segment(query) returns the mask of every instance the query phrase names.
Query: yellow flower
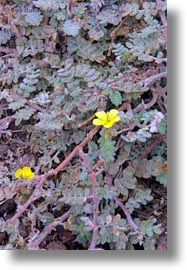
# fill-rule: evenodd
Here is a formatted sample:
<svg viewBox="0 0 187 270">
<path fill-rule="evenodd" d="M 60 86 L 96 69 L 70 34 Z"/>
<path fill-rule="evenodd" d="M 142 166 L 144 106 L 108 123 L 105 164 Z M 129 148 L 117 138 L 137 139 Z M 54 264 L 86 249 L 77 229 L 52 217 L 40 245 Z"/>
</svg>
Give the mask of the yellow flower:
<svg viewBox="0 0 187 270">
<path fill-rule="evenodd" d="M 24 180 L 28 180 L 32 179 L 35 175 L 34 171 L 33 173 L 30 167 L 25 166 L 25 167 L 17 169 L 15 173 L 15 177 L 18 178 L 22 177 Z"/>
<path fill-rule="evenodd" d="M 103 125 L 105 128 L 109 128 L 112 127 L 114 123 L 119 121 L 120 119 L 120 117 L 118 115 L 118 110 L 114 109 L 112 109 L 108 112 L 100 111 L 94 114 L 98 117 L 97 118 L 93 120 L 93 124 L 97 126 L 99 125 Z"/>
</svg>

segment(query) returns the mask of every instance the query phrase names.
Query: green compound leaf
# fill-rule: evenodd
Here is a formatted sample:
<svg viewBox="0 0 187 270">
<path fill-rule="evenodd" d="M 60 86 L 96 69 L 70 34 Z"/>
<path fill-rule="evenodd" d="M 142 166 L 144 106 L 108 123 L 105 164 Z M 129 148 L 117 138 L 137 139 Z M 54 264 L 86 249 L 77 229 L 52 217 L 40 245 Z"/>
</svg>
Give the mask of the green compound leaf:
<svg viewBox="0 0 187 270">
<path fill-rule="evenodd" d="M 129 56 L 129 49 L 128 49 L 123 45 L 120 43 L 116 43 L 118 44 L 113 44 L 113 48 L 112 52 L 114 53 L 117 58 L 117 59 L 121 59 L 125 62 L 128 60 Z"/>
<path fill-rule="evenodd" d="M 135 189 L 135 188 L 137 184 L 137 180 L 135 176 L 134 178 L 135 171 L 132 167 L 128 166 L 123 172 L 123 177 L 119 179 L 115 179 L 115 184 L 121 183 L 120 184 L 124 187 L 128 189 Z"/>
<path fill-rule="evenodd" d="M 107 199 L 111 199 L 115 196 L 117 195 L 117 188 L 112 186 L 112 187 L 107 186 L 109 185 L 104 185 L 104 187 L 101 187 L 97 188 L 97 193 L 101 201 L 103 198 Z"/>
<path fill-rule="evenodd" d="M 159 183 L 164 185 L 165 188 L 167 185 L 167 172 L 161 172 L 161 174 L 157 176 L 156 175 L 156 179 Z"/>
<path fill-rule="evenodd" d="M 147 221 L 142 221 L 140 225 L 143 235 L 146 235 L 150 237 L 153 237 L 154 233 L 158 235 L 162 233 L 161 225 L 160 224 L 156 225 L 152 225 L 156 222 L 153 220 L 145 220 Z"/>
<path fill-rule="evenodd" d="M 0 33 L 0 46 L 2 44 L 6 44 L 7 42 L 8 41 L 9 41 L 11 37 L 11 33 L 10 32 L 1 30 Z"/>
<path fill-rule="evenodd" d="M 43 214 L 39 216 L 39 219 L 42 221 L 44 225 L 47 225 L 53 222 L 54 221 L 54 217 L 53 214 L 52 214 L 49 212 L 44 212 Z"/>
<path fill-rule="evenodd" d="M 25 57 L 29 55 L 33 56 L 44 51 L 44 42 L 41 40 L 28 40 L 27 42 L 20 44 L 22 45 L 17 44 L 20 55 L 21 53 L 23 57 Z"/>
<path fill-rule="evenodd" d="M 47 10 L 46 11 L 52 10 L 57 11 L 59 9 L 64 9 L 66 6 L 66 2 L 68 1 L 64 0 L 52 0 L 48 1 L 44 0 L 36 0 L 38 1 L 33 1 L 33 4 L 37 7 L 43 10 Z"/>
<path fill-rule="evenodd" d="M 147 131 L 147 128 L 143 128 L 141 129 L 140 129 L 136 132 L 129 131 L 126 136 L 122 135 L 121 136 L 122 139 L 127 142 L 133 142 L 137 140 L 141 142 L 146 142 L 147 140 L 147 139 L 151 138 L 152 134 Z"/>
<path fill-rule="evenodd" d="M 18 126 L 21 122 L 23 120 L 29 120 L 32 115 L 33 115 L 35 111 L 34 109 L 29 107 L 30 106 L 25 106 L 25 108 L 21 109 L 20 110 L 16 112 L 15 116 L 16 122 L 15 120 L 15 125 Z"/>
<path fill-rule="evenodd" d="M 120 105 L 121 103 L 122 105 L 122 97 L 120 92 L 116 90 L 117 91 L 110 91 L 109 96 L 109 97 L 111 101 L 116 107 Z"/>
<path fill-rule="evenodd" d="M 39 23 L 41 23 L 43 19 L 43 14 L 42 16 L 40 12 L 31 12 L 29 13 L 25 16 L 25 21 L 29 23 L 30 25 L 37 26 L 41 24 Z"/>
<path fill-rule="evenodd" d="M 122 18 L 120 13 L 117 9 L 117 5 L 111 5 L 113 6 L 106 8 L 108 9 L 102 9 L 101 12 L 98 13 L 97 18 L 100 22 L 100 24 L 104 25 L 109 24 L 117 25 L 121 22 Z"/>
<path fill-rule="evenodd" d="M 36 86 L 39 80 L 38 79 L 39 75 L 40 77 L 40 70 L 38 69 L 36 70 L 32 70 L 28 71 L 28 72 L 23 80 L 23 82 L 21 82 L 18 89 L 18 93 L 26 97 L 29 97 L 31 93 L 35 91 L 37 89 Z"/>
<path fill-rule="evenodd" d="M 148 189 L 143 189 L 136 192 L 135 199 L 135 201 L 144 205 L 148 204 L 147 203 L 147 201 L 150 201 L 154 198 L 149 194 L 151 194 L 151 190 L 147 188 Z"/>
<path fill-rule="evenodd" d="M 88 33 L 90 38 L 97 41 L 101 39 L 104 35 L 105 34 L 103 30 L 95 28 L 91 28 L 89 32 Z"/>
<path fill-rule="evenodd" d="M 151 159 L 152 160 L 142 159 L 135 159 L 133 162 L 133 167 L 134 167 L 136 172 L 136 176 L 145 178 L 147 179 L 151 177 L 152 176 L 156 177 L 156 176 L 160 175 L 162 171 L 161 167 L 163 163 L 163 158 L 158 156 L 156 156 Z"/>
<path fill-rule="evenodd" d="M 82 64 L 80 64 L 76 66 L 76 70 L 75 75 L 76 78 L 82 78 L 85 82 L 89 83 L 94 81 L 98 79 L 101 73 L 95 69 L 93 67 L 92 69 L 90 65 Z"/>
<path fill-rule="evenodd" d="M 166 134 L 167 128 L 167 124 L 166 120 L 162 120 L 159 124 L 158 122 L 157 128 L 159 133 L 164 134 L 162 135 Z"/>
<path fill-rule="evenodd" d="M 63 201 L 67 204 L 73 205 L 82 204 L 83 204 L 83 203 L 90 194 L 90 189 L 86 188 L 85 189 L 77 188 L 72 189 L 74 190 L 64 191 L 62 193 L 63 196 L 62 201 Z"/>
<path fill-rule="evenodd" d="M 82 38 L 78 41 L 77 46 L 78 44 L 78 49 L 77 54 L 84 59 L 88 59 L 92 62 L 95 61 L 99 63 L 100 63 L 106 59 L 106 57 L 107 56 L 103 55 L 103 51 L 105 48 L 102 51 L 102 48 L 100 48 L 95 44 Z"/>
<path fill-rule="evenodd" d="M 19 100 L 15 100 L 14 102 L 9 103 L 8 108 L 14 110 L 20 109 L 22 107 L 26 104 L 26 101 L 22 99 L 17 99 Z"/>
<path fill-rule="evenodd" d="M 63 29 L 63 30 L 66 35 L 73 36 L 77 36 L 79 33 L 80 27 L 79 23 L 76 22 L 72 20 L 67 20 L 64 22 Z"/>
<path fill-rule="evenodd" d="M 99 142 L 101 149 L 102 156 L 105 158 L 106 162 L 110 162 L 114 160 L 115 150 L 115 142 L 108 138 L 103 137 L 99 139 Z"/>
</svg>

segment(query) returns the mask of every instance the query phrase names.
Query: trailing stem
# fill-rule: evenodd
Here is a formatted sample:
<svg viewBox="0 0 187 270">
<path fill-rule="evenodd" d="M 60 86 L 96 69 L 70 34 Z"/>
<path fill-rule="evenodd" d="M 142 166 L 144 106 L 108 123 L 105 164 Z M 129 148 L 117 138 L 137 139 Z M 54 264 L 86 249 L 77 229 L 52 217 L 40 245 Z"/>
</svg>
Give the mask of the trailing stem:
<svg viewBox="0 0 187 270">
<path fill-rule="evenodd" d="M 37 191 L 41 189 L 46 180 L 49 176 L 55 175 L 65 167 L 79 151 L 83 147 L 88 143 L 97 132 L 100 128 L 101 127 L 94 127 L 87 135 L 83 141 L 77 146 L 74 149 L 66 158 L 60 165 L 55 168 L 44 174 L 35 176 L 32 180 L 38 179 L 39 181 L 39 182 L 36 186 L 31 196 L 26 203 L 20 206 L 19 207 L 17 212 L 11 219 L 7 220 L 7 223 L 9 223 L 13 222 L 19 218 L 22 214 L 29 206 L 29 205 L 37 199 L 38 199 L 38 196 L 36 195 Z"/>
<path fill-rule="evenodd" d="M 135 224 L 130 214 L 127 209 L 124 205 L 117 197 L 113 197 L 113 200 L 118 204 L 116 205 L 120 206 L 124 213 L 127 219 L 129 225 L 133 230 L 134 228 L 134 231 L 138 233 L 140 232 L 140 228 Z"/>
<path fill-rule="evenodd" d="M 136 234 L 140 234 L 140 230 L 141 231 L 139 227 L 135 224 L 128 210 L 124 205 L 120 199 L 118 198 L 116 197 L 118 196 L 113 196 L 113 198 L 112 198 L 123 211 L 127 219 L 129 226 L 133 229 Z M 107 174 L 106 176 L 106 180 L 105 180 L 107 184 L 111 187 L 112 185 L 112 178 L 111 176 Z"/>
<path fill-rule="evenodd" d="M 97 240 L 98 230 L 98 211 L 99 199 L 97 195 L 96 190 L 97 185 L 96 176 L 95 172 L 93 172 L 89 161 L 85 153 L 84 153 L 81 148 L 79 151 L 80 158 L 81 157 L 85 163 L 87 171 L 90 173 L 90 176 L 92 184 L 92 189 L 93 207 L 93 233 L 91 243 L 89 247 L 89 250 L 91 250 L 95 249 Z"/>
</svg>

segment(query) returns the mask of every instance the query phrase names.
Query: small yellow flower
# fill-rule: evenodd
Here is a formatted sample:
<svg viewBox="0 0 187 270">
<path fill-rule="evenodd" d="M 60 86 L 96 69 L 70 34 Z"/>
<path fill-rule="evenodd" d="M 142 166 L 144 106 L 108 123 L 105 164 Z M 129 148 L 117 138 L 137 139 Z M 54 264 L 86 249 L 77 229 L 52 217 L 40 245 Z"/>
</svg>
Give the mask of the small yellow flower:
<svg viewBox="0 0 187 270">
<path fill-rule="evenodd" d="M 114 109 L 112 109 L 108 112 L 100 111 L 94 114 L 98 117 L 97 118 L 93 120 L 93 124 L 97 126 L 102 125 L 106 128 L 108 128 L 112 127 L 114 123 L 119 121 L 120 119 L 120 117 L 118 115 L 118 110 Z"/>
<path fill-rule="evenodd" d="M 32 179 L 35 175 L 34 171 L 33 173 L 30 167 L 25 166 L 25 167 L 17 169 L 15 173 L 15 177 L 18 178 L 22 177 L 24 180 L 28 180 Z"/>
</svg>

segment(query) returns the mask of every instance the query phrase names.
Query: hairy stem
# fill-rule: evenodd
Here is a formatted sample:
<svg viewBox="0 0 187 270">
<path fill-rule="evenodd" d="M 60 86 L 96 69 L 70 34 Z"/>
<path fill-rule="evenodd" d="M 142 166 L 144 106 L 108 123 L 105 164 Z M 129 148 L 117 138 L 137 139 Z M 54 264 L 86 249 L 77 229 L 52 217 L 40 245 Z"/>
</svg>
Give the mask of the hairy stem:
<svg viewBox="0 0 187 270">
<path fill-rule="evenodd" d="M 159 78 L 163 78 L 165 77 L 166 79 L 167 75 L 167 72 L 163 72 L 155 75 L 153 75 L 147 78 L 142 80 L 143 81 L 137 82 L 140 84 L 144 86 L 147 86 L 152 83 L 156 80 L 161 79 Z"/>
</svg>

